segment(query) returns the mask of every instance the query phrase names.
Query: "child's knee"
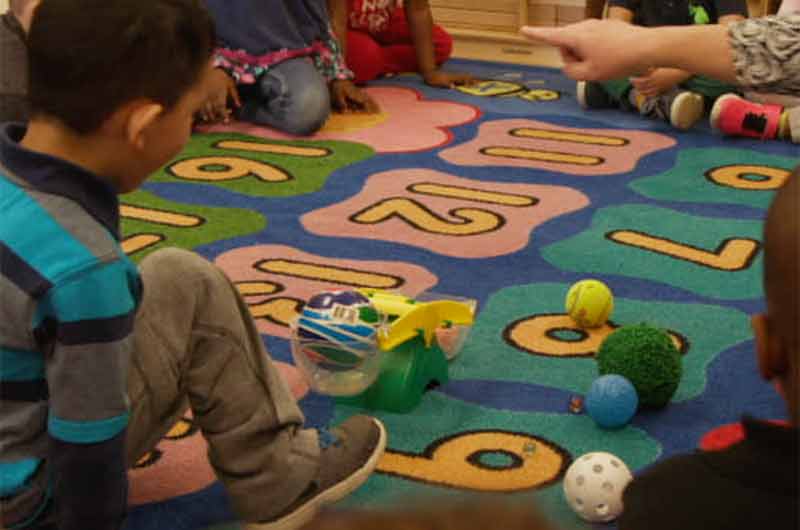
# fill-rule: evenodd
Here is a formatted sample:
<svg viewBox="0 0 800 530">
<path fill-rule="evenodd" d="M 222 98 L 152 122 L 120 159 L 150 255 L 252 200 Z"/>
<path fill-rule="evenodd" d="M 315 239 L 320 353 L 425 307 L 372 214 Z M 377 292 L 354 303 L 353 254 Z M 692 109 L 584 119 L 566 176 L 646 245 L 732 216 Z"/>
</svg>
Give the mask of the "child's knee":
<svg viewBox="0 0 800 530">
<path fill-rule="evenodd" d="M 217 276 L 216 266 L 198 254 L 184 249 L 171 247 L 155 251 L 142 260 L 140 267 L 143 278 L 151 280 L 155 278 L 174 288 L 186 283 L 195 281 L 199 278 Z"/>
<path fill-rule="evenodd" d="M 319 130 L 327 120 L 331 111 L 330 95 L 327 86 L 323 83 L 311 83 L 298 90 L 291 96 L 287 113 L 286 131 L 291 134 L 301 136 L 311 135 Z"/>
<path fill-rule="evenodd" d="M 184 249 L 173 247 L 169 247 L 154 251 L 142 260 L 141 267 L 147 266 L 152 267 L 163 268 L 178 271 L 195 261 L 207 261 L 195 253 Z"/>
</svg>

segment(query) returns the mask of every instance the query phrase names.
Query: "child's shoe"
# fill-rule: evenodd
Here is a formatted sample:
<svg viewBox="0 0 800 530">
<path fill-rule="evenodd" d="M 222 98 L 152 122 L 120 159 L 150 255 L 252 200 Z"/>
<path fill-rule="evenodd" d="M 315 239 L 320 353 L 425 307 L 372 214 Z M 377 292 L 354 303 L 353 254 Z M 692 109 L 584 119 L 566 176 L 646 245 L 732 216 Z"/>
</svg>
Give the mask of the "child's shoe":
<svg viewBox="0 0 800 530">
<path fill-rule="evenodd" d="M 710 122 L 712 128 L 726 135 L 741 136 L 763 139 L 773 139 L 777 137 L 783 108 L 779 105 L 754 103 L 746 100 L 734 94 L 725 94 L 717 99 L 711 111 Z"/>
<path fill-rule="evenodd" d="M 606 91 L 601 83 L 582 81 L 576 83 L 576 98 L 583 109 L 598 109 L 613 108 L 616 106 L 614 101 Z"/>
<path fill-rule="evenodd" d="M 360 487 L 370 476 L 384 452 L 387 438 L 385 427 L 378 419 L 358 414 L 330 430 L 319 430 L 321 450 L 319 474 L 316 480 L 312 482 L 307 491 L 282 514 L 272 521 L 245 524 L 246 530 L 294 530 L 300 528 L 313 519 L 321 508 L 342 499 Z"/>
<path fill-rule="evenodd" d="M 632 93 L 637 107 L 642 115 L 657 117 L 669 122 L 674 127 L 680 130 L 687 130 L 696 124 L 702 117 L 705 111 L 705 104 L 703 96 L 694 92 L 682 90 L 676 88 L 664 94 L 653 97 L 646 97 L 641 95 L 634 89 Z"/>
</svg>

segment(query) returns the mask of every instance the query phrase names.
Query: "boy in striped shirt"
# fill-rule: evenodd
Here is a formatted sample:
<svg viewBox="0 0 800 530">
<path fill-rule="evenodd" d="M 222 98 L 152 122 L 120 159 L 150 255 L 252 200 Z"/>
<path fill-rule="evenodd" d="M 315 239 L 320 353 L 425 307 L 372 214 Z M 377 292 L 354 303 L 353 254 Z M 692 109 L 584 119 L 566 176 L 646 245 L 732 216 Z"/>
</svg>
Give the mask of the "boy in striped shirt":
<svg viewBox="0 0 800 530">
<path fill-rule="evenodd" d="M 326 434 L 303 428 L 303 416 L 265 351 L 245 305 L 223 273 L 194 253 L 175 250 L 156 251 L 137 268 L 120 249 L 118 194 L 136 190 L 149 175 L 181 150 L 190 134 L 194 114 L 206 102 L 215 35 L 212 21 L 199 0 L 47 0 L 38 8 L 28 35 L 31 119 L 28 125 L 10 124 L 0 127 L 0 528 L 57 528 L 61 530 L 118 530 L 124 522 L 127 499 L 127 468 L 153 447 L 190 406 L 210 446 L 211 465 L 229 493 L 233 508 L 250 529 L 293 529 L 312 517 L 321 505 L 339 499 L 366 481 L 385 445 L 385 432 L 378 420 L 358 415 Z"/>
</svg>

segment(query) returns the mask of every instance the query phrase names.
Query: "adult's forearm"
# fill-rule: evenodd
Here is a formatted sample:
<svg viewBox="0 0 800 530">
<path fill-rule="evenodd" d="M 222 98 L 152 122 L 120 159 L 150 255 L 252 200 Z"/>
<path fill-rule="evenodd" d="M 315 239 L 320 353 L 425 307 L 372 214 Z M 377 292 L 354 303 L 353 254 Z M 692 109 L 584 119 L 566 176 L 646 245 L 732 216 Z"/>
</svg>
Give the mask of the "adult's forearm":
<svg viewBox="0 0 800 530">
<path fill-rule="evenodd" d="M 800 52 L 796 45 L 800 40 L 800 15 L 775 16 L 744 20 L 727 26 L 717 25 L 659 28 L 647 30 L 648 34 L 644 40 L 644 52 L 641 57 L 643 66 L 672 66 L 734 84 L 756 91 L 792 94 L 800 93 Z"/>
<path fill-rule="evenodd" d="M 559 47 L 564 61 L 564 73 L 577 80 L 599 81 L 633 75 L 641 76 L 655 68 L 670 67 L 734 84 L 756 91 L 800 94 L 800 48 L 796 47 L 800 39 L 800 15 L 787 15 L 744 20 L 725 25 L 706 25 L 646 28 L 627 24 L 614 20 L 589 20 L 559 28 L 523 27 L 523 34 L 536 41 Z"/>
<path fill-rule="evenodd" d="M 720 25 L 704 25 L 702 26 L 684 26 L 649 28 L 643 40 L 643 52 L 639 57 L 641 71 L 646 70 L 651 67 L 671 67 L 714 78 L 724 82 L 735 83 L 737 79 L 733 56 L 733 50 L 728 35 L 728 27 Z"/>
</svg>

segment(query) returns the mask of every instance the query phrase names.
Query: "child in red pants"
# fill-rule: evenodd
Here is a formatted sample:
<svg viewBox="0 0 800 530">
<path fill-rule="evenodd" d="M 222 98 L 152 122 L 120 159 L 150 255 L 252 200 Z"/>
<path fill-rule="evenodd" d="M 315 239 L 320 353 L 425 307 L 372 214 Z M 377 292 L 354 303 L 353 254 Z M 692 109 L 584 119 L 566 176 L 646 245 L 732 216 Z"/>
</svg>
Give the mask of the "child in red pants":
<svg viewBox="0 0 800 530">
<path fill-rule="evenodd" d="M 446 88 L 474 82 L 473 75 L 440 71 L 439 67 L 451 56 L 453 39 L 441 26 L 434 25 L 428 0 L 403 0 L 401 8 L 399 0 L 327 0 L 334 30 L 346 55 L 347 66 L 354 72 L 356 83 L 365 83 L 382 75 L 403 72 L 419 72 L 428 85 Z"/>
</svg>

